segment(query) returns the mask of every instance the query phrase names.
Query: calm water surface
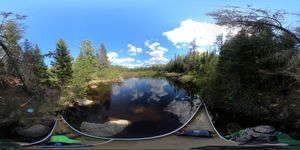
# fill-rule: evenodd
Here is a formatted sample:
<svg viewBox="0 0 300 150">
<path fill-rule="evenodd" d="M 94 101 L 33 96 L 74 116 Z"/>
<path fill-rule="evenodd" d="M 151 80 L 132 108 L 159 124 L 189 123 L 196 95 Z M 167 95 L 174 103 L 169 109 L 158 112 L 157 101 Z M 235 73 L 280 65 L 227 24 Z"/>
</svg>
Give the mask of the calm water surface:
<svg viewBox="0 0 300 150">
<path fill-rule="evenodd" d="M 167 133 L 176 129 L 189 120 L 192 115 L 200 104 L 200 100 L 198 96 L 194 95 L 193 88 L 191 87 L 187 87 L 164 78 L 130 78 L 121 83 L 105 84 L 99 85 L 95 88 L 90 88 L 88 94 L 87 99 L 93 100 L 95 104 L 88 106 L 78 106 L 70 110 L 66 117 L 71 124 L 78 129 L 80 129 L 80 125 L 84 122 L 101 124 L 106 122 L 109 120 L 120 119 L 129 121 L 131 123 L 124 129 L 111 137 L 129 138 L 148 137 L 160 135 Z"/>
</svg>

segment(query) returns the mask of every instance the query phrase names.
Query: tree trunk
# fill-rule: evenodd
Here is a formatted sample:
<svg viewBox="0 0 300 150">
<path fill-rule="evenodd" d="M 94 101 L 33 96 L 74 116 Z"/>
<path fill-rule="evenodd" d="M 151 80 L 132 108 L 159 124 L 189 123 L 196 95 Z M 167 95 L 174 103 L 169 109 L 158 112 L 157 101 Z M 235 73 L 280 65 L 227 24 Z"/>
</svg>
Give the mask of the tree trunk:
<svg viewBox="0 0 300 150">
<path fill-rule="evenodd" d="M 12 55 L 11 55 L 9 50 L 7 46 L 3 43 L 4 42 L 0 40 L 0 45 L 5 52 L 7 57 L 8 57 L 8 59 L 12 60 L 12 63 L 15 68 L 16 69 L 18 78 L 20 79 L 23 85 L 22 87 L 26 93 L 28 95 L 32 96 L 33 94 L 34 93 L 30 90 L 29 89 L 25 82 L 25 80 L 23 76 L 21 74 L 19 67 L 17 63 L 14 59 Z"/>
</svg>

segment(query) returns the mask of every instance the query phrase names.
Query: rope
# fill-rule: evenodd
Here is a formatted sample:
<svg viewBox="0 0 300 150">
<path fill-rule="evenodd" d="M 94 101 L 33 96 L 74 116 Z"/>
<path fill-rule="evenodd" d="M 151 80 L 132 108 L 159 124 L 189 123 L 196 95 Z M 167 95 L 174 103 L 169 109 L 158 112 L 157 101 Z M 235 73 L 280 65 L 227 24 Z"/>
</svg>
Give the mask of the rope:
<svg viewBox="0 0 300 150">
<path fill-rule="evenodd" d="M 125 141 L 129 141 L 146 140 L 155 139 L 164 137 L 168 136 L 177 132 L 183 128 L 192 120 L 199 110 L 202 105 L 202 101 L 194 113 L 187 122 L 175 130 L 168 133 L 162 135 L 149 137 L 141 138 L 110 138 L 98 136 L 91 135 L 86 133 L 84 133 L 76 129 L 67 122 L 63 117 L 62 115 L 61 117 L 66 124 L 74 131 L 82 135 L 93 138 L 105 140 L 114 140 Z"/>
<path fill-rule="evenodd" d="M 94 144 L 90 144 L 94 146 L 106 144 L 115 140 L 111 139 L 110 140 L 103 142 Z"/>
<path fill-rule="evenodd" d="M 209 120 L 209 122 L 218 136 L 219 138 L 227 142 L 234 143 L 235 144 L 239 144 L 237 142 L 230 140 L 227 139 L 222 136 L 217 130 L 214 125 L 212 121 L 212 119 L 209 114 L 206 106 L 204 102 L 203 104 L 205 109 L 205 111 Z"/>
<path fill-rule="evenodd" d="M 52 134 L 54 131 L 56 127 L 58 122 L 60 119 L 59 117 L 61 116 L 59 115 L 58 114 L 54 125 L 52 129 L 48 135 L 44 138 L 38 141 L 26 144 L 20 146 L 31 146 L 37 144 L 38 144 L 45 141 L 45 140 L 49 139 Z"/>
</svg>

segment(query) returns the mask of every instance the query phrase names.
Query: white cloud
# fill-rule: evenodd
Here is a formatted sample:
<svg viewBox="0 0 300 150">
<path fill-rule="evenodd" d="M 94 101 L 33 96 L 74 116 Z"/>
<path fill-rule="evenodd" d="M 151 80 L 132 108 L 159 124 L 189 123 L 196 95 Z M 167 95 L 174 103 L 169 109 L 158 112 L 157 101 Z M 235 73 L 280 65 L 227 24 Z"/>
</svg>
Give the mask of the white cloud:
<svg viewBox="0 0 300 150">
<path fill-rule="evenodd" d="M 143 43 L 147 46 L 151 43 L 149 42 L 151 41 L 147 40 Z"/>
<path fill-rule="evenodd" d="M 197 47 L 196 50 L 198 52 L 206 52 L 208 50 L 202 47 Z"/>
<path fill-rule="evenodd" d="M 224 38 L 230 31 L 227 27 L 205 22 L 200 22 L 189 19 L 182 21 L 179 27 L 174 29 L 170 31 L 164 32 L 163 35 L 167 37 L 177 48 L 184 47 L 185 47 L 194 40 L 195 40 L 195 44 L 198 46 L 207 46 L 212 45 L 215 43 L 216 37 L 217 36 L 222 34 Z"/>
<path fill-rule="evenodd" d="M 141 60 L 137 60 L 137 63 L 141 63 L 142 61 Z"/>
<path fill-rule="evenodd" d="M 135 45 L 129 44 L 127 45 L 129 49 L 128 48 L 128 53 L 129 51 L 130 55 L 133 55 L 131 56 L 138 54 L 136 53 L 141 53 L 142 51 L 142 49 L 134 46 Z"/>
<path fill-rule="evenodd" d="M 146 65 L 143 63 L 134 64 L 132 63 L 126 63 L 121 66 L 123 66 L 129 68 L 133 68 L 142 67 Z"/>
<path fill-rule="evenodd" d="M 147 46 L 152 50 L 153 50 L 157 49 L 155 48 L 161 45 L 157 42 L 155 42 L 151 44 L 149 42 L 148 45 L 145 46 Z"/>
<path fill-rule="evenodd" d="M 108 60 L 114 59 L 112 58 L 118 57 L 118 53 L 114 52 L 110 52 L 107 54 Z"/>
<path fill-rule="evenodd" d="M 108 56 L 108 60 L 112 63 L 116 64 L 121 65 L 125 63 L 133 62 L 135 60 L 132 58 L 118 58 L 118 53 L 114 52 L 110 52 L 106 55 Z"/>
<path fill-rule="evenodd" d="M 145 61 L 147 64 L 152 64 L 166 62 L 169 60 L 165 57 L 165 53 L 169 50 L 168 49 L 161 46 L 160 47 L 160 43 L 156 42 L 151 43 L 151 42 L 147 40 L 145 43 L 145 45 L 151 50 L 149 51 L 145 52 L 151 56 L 151 58 L 150 59 Z"/>
</svg>

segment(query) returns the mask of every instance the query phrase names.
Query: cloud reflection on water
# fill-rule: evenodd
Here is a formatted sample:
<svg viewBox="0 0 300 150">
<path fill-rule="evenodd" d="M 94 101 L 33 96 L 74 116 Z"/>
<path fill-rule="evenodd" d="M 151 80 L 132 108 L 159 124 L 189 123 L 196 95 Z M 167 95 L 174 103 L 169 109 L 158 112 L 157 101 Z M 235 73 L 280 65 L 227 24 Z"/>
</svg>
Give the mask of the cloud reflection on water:
<svg viewBox="0 0 300 150">
<path fill-rule="evenodd" d="M 149 82 L 148 82 L 151 87 L 150 92 L 151 90 L 151 95 L 148 99 L 149 101 L 151 100 L 158 101 L 162 98 L 161 97 L 168 95 L 168 92 L 165 91 L 164 87 L 168 85 L 168 82 L 165 80 L 149 80 Z"/>
<path fill-rule="evenodd" d="M 143 86 L 144 88 L 145 86 L 149 87 L 149 90 L 146 92 L 150 93 L 151 94 L 148 98 L 147 100 L 150 101 L 160 101 L 162 97 L 168 95 L 168 93 L 165 89 L 165 85 L 166 86 L 169 84 L 168 81 L 164 80 L 156 79 L 148 79 L 150 78 L 145 79 L 131 78 L 126 80 L 120 85 L 114 85 L 112 90 L 112 94 L 114 95 L 118 95 L 122 92 L 119 91 L 122 89 L 127 89 L 129 93 L 128 93 L 131 97 L 131 101 L 134 101 L 138 99 L 143 97 L 146 93 L 145 94 L 146 91 L 143 91 L 143 89 L 139 89 L 139 87 Z M 144 85 L 139 85 L 142 84 Z M 141 81 L 142 79 L 142 83 Z"/>
<path fill-rule="evenodd" d="M 144 92 L 136 90 L 134 90 L 134 92 L 130 95 L 132 96 L 131 100 L 134 101 L 144 96 Z"/>
<path fill-rule="evenodd" d="M 109 118 L 116 118 L 128 120 L 132 123 L 113 136 L 118 137 L 145 137 L 159 135 L 176 129 L 187 121 L 195 111 L 201 99 L 189 97 L 194 94 L 187 92 L 184 87 L 169 81 L 164 78 L 144 78 L 133 78 L 125 79 L 123 83 L 102 85 L 98 88 L 90 92 L 90 96 L 94 96 L 95 99 L 101 101 L 101 102 L 86 108 L 80 107 L 77 112 L 81 115 L 75 115 L 77 122 L 75 122 L 78 129 L 83 122 L 101 124 L 107 122 Z M 105 104 L 109 104 L 107 109 Z"/>
<path fill-rule="evenodd" d="M 113 85 L 112 90 L 112 94 L 115 95 L 119 95 L 120 93 L 120 92 L 121 89 L 119 85 Z"/>
<path fill-rule="evenodd" d="M 196 110 L 200 103 L 200 100 L 197 96 L 192 102 L 192 103 L 188 101 L 177 100 L 175 99 L 168 104 L 168 106 L 163 110 L 172 113 L 178 117 L 180 122 L 183 124 L 187 122 Z M 181 99 L 183 99 L 182 97 Z"/>
</svg>

